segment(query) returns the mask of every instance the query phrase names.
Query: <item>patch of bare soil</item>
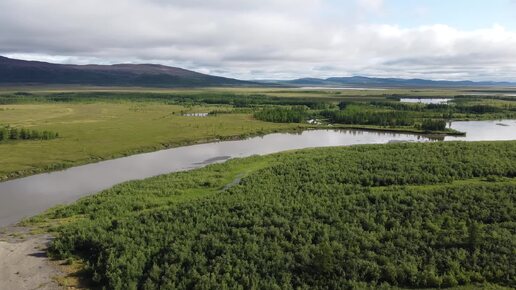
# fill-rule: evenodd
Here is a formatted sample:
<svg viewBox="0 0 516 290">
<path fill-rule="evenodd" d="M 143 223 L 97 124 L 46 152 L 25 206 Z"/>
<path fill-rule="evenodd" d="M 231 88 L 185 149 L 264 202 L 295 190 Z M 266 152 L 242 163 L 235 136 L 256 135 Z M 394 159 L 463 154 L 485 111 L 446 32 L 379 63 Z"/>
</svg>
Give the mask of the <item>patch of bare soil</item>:
<svg viewBox="0 0 516 290">
<path fill-rule="evenodd" d="M 51 240 L 51 236 L 47 234 L 43 234 L 35 235 L 30 233 L 28 228 L 20 227 L 8 227 L 0 229 L 0 290 L 23 289 L 62 289 L 55 280 L 61 273 L 54 264 L 48 258 L 45 250 Z"/>
</svg>

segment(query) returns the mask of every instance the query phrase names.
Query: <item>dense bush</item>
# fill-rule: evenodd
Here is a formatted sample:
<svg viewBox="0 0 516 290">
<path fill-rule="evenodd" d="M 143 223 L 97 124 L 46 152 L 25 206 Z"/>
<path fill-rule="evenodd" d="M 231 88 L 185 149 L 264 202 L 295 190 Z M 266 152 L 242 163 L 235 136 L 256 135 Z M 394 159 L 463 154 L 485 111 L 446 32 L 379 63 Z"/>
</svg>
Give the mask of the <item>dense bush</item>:
<svg viewBox="0 0 516 290">
<path fill-rule="evenodd" d="M 426 119 L 422 121 L 421 128 L 422 129 L 426 131 L 444 131 L 446 128 L 446 121 L 444 120 Z"/>
<path fill-rule="evenodd" d="M 345 110 L 347 108 L 348 104 L 348 102 L 344 101 L 340 101 L 342 102 L 339 102 L 338 106 L 340 110 Z"/>
<path fill-rule="evenodd" d="M 487 113 L 495 113 L 503 111 L 503 109 L 501 108 L 489 105 L 478 104 L 476 105 L 459 105 L 455 107 L 456 111 L 463 113 L 486 114 Z"/>
<path fill-rule="evenodd" d="M 309 115 L 306 109 L 302 107 L 285 108 L 281 107 L 277 107 L 273 108 L 264 109 L 259 111 L 254 114 L 255 118 L 264 121 L 280 123 L 300 123 L 307 120 Z"/>
<path fill-rule="evenodd" d="M 456 108 L 455 107 L 448 104 L 427 104 L 426 107 L 427 109 L 431 110 L 444 111 L 442 110 L 448 111 L 452 111 Z"/>
<path fill-rule="evenodd" d="M 331 110 L 328 110 L 321 112 L 321 115 L 328 119 L 331 123 L 352 124 L 372 125 L 385 126 L 409 126 L 414 124 L 414 121 L 409 117 L 407 113 L 399 111 L 378 112 L 362 111 L 349 111 L 345 110 L 341 111 Z"/>
<path fill-rule="evenodd" d="M 385 108 L 389 108 L 402 111 L 422 111 L 426 107 L 422 104 L 414 103 L 404 103 L 397 101 L 396 102 L 390 101 L 372 101 L 371 104 L 375 106 Z"/>
<path fill-rule="evenodd" d="M 86 259 L 88 269 L 96 281 L 110 289 L 345 289 L 395 285 L 405 287 L 447 287 L 487 282 L 508 286 L 515 285 L 516 202 L 516 142 L 492 143 L 443 143 L 379 145 L 310 150 L 232 161 L 189 172 L 178 173 L 124 184 L 48 214 L 52 218 L 73 218 L 71 223 L 60 228 L 59 235 L 50 246 L 53 254 L 61 258 L 76 254 Z M 222 191 L 228 172 L 236 173 L 235 169 L 249 170 L 260 164 L 266 164 L 230 189 Z M 199 197 L 199 192 L 213 192 L 205 197 Z M 496 177 L 497 182 L 482 181 Z"/>
</svg>

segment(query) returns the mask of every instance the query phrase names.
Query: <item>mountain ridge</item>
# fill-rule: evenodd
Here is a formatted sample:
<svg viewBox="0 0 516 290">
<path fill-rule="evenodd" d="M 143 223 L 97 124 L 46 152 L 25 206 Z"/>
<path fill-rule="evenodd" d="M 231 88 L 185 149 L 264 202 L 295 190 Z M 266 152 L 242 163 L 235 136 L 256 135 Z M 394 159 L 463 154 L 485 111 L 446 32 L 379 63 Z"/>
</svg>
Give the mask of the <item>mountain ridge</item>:
<svg viewBox="0 0 516 290">
<path fill-rule="evenodd" d="M 21 60 L 0 56 L 0 86 L 13 85 L 87 85 L 112 86 L 172 87 L 253 86 L 298 87 L 312 86 L 323 87 L 349 87 L 382 88 L 420 88 L 427 87 L 431 88 L 444 87 L 516 87 L 516 82 L 503 82 L 485 81 L 477 82 L 468 80 L 458 81 L 432 80 L 414 78 L 410 79 L 396 78 L 380 78 L 360 76 L 317 78 L 310 77 L 287 80 L 242 80 L 205 74 L 181 68 L 149 63 L 137 64 L 124 63 L 108 65 L 92 64 L 81 65 L 73 64 L 59 64 L 46 62 Z"/>
<path fill-rule="evenodd" d="M 416 78 L 407 79 L 401 78 L 380 78 L 360 76 L 352 76 L 350 77 L 339 77 L 317 78 L 301 78 L 290 80 L 282 80 L 270 81 L 278 84 L 300 86 L 319 86 L 326 87 L 337 86 L 350 87 L 354 86 L 377 87 L 383 87 L 387 88 L 398 87 L 477 87 L 475 86 L 482 87 L 490 86 L 499 87 L 516 87 L 516 82 L 507 82 L 481 81 L 477 82 L 468 80 L 454 81 L 436 80 L 432 80 Z"/>
<path fill-rule="evenodd" d="M 112 86 L 146 86 L 169 87 L 184 87 L 231 86 L 256 86 L 256 83 L 217 76 L 210 75 L 175 67 L 166 66 L 158 64 L 119 64 L 107 65 L 89 64 L 85 65 L 65 64 L 59 64 L 37 61 L 28 61 L 9 58 L 0 56 L 0 85 L 38 84 L 51 85 L 61 84 L 66 85 L 89 85 Z"/>
</svg>

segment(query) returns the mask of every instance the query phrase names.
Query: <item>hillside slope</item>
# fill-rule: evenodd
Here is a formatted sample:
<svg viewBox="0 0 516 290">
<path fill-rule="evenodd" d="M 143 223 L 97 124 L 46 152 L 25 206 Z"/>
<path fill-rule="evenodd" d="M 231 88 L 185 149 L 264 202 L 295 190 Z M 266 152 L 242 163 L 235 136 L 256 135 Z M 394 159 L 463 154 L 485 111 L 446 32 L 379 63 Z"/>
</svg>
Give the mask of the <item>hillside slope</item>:
<svg viewBox="0 0 516 290">
<path fill-rule="evenodd" d="M 406 87 L 515 87 L 516 83 L 504 82 L 491 82 L 493 81 L 475 82 L 466 80 L 464 81 L 450 81 L 418 79 L 385 78 L 378 78 L 359 76 L 354 76 L 350 77 L 341 77 L 319 78 L 304 78 L 281 81 L 275 81 L 279 84 L 297 86 L 313 86 L 330 87 L 334 86 L 366 88 L 373 87 L 389 88 Z"/>
<path fill-rule="evenodd" d="M 169 87 L 190 87 L 255 85 L 254 83 L 227 78 L 203 74 L 179 68 L 153 64 L 126 64 L 104 65 L 79 65 L 57 64 L 43 62 L 12 59 L 0 56 L 0 85 L 39 84 L 51 84 L 117 86 L 146 86 Z"/>
</svg>

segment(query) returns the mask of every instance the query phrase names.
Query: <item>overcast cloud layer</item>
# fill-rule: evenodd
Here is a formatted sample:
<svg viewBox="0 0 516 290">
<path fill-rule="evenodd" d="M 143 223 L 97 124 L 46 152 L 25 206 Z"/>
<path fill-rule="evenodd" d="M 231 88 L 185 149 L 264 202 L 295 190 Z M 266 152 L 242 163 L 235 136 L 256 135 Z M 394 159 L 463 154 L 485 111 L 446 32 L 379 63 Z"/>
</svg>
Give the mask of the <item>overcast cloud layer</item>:
<svg viewBox="0 0 516 290">
<path fill-rule="evenodd" d="M 395 77 L 418 77 L 431 79 L 516 80 L 516 32 L 514 23 L 493 22 L 485 27 L 463 28 L 450 23 L 433 23 L 411 26 L 396 23 L 388 14 L 400 0 L 351 0 L 347 1 L 325 0 L 87 0 L 0 0 L 0 54 L 11 57 L 65 63 L 157 63 L 183 67 L 203 72 L 244 79 L 283 79 L 287 78 L 361 75 Z M 432 1 L 421 1 L 422 5 L 406 10 L 406 17 L 423 17 L 431 9 Z M 516 0 L 498 0 L 501 14 L 513 13 L 516 20 Z M 457 17 L 474 17 L 457 11 Z M 375 19 L 389 19 L 382 24 Z M 480 1 L 487 5 L 492 1 Z"/>
</svg>

